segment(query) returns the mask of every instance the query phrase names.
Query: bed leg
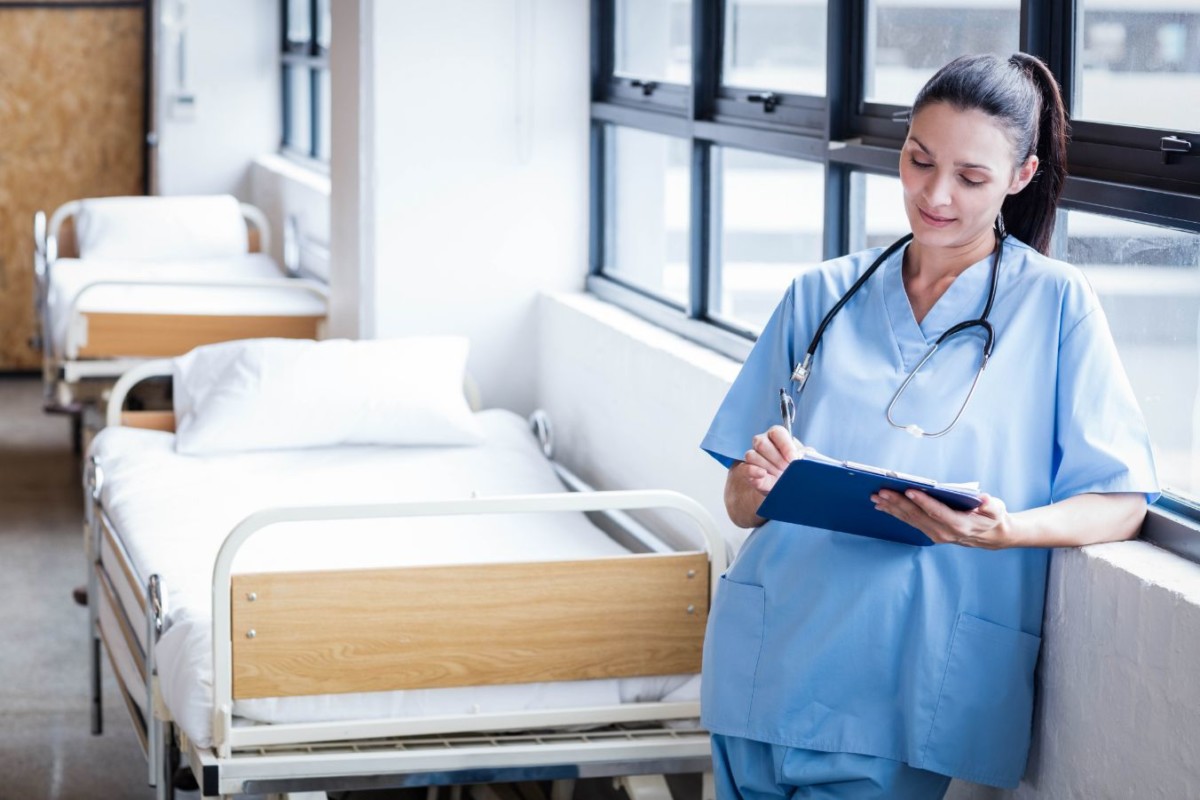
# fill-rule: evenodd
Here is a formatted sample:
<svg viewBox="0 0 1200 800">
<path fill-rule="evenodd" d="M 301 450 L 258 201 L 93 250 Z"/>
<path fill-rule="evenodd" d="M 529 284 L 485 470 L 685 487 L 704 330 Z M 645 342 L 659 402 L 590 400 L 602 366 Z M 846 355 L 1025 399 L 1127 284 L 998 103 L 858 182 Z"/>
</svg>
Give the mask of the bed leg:
<svg viewBox="0 0 1200 800">
<path fill-rule="evenodd" d="M 710 771 L 702 774 L 702 785 L 701 800 L 716 800 L 716 794 L 714 774 Z"/>
<path fill-rule="evenodd" d="M 85 470 L 85 544 L 87 580 L 88 633 L 91 646 L 90 655 L 91 733 L 99 736 L 103 730 L 102 697 L 102 644 L 99 627 L 99 586 L 96 568 L 100 558 L 100 519 L 95 506 L 99 493 L 99 486 L 102 479 L 98 462 L 95 458 L 90 459 Z"/>
<path fill-rule="evenodd" d="M 154 781 L 156 800 L 175 800 L 174 774 L 180 762 L 180 753 L 174 742 L 173 732 L 171 723 L 158 721 L 161 741 L 158 745 L 157 770 L 156 781 Z"/>
<path fill-rule="evenodd" d="M 557 780 L 552 782 L 550 800 L 573 800 L 576 781 L 572 779 L 565 779 L 563 780 Z"/>
<path fill-rule="evenodd" d="M 615 788 L 623 788 L 631 800 L 672 800 L 672 796 L 668 785 L 663 775 L 635 775 L 614 779 Z"/>
<path fill-rule="evenodd" d="M 90 646 L 90 670 L 91 734 L 100 735 L 103 731 L 102 688 L 102 642 L 99 630 L 99 594 L 95 560 L 99 555 L 89 554 L 87 566 L 88 570 L 87 595 L 88 609 L 88 622 Z M 94 520 L 91 524 L 94 530 L 96 524 Z"/>
<path fill-rule="evenodd" d="M 101 651 L 102 643 L 96 634 L 93 624 L 93 631 L 91 635 L 91 656 L 90 660 L 91 696 L 91 734 L 100 735 L 103 731 L 103 724 L 101 659 L 102 655 Z"/>
</svg>

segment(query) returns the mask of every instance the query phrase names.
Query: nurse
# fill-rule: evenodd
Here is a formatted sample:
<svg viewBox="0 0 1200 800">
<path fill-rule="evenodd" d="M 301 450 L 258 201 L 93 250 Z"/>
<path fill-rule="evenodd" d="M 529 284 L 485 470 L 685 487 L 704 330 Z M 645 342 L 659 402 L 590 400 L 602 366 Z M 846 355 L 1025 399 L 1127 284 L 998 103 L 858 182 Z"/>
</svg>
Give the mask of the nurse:
<svg viewBox="0 0 1200 800">
<path fill-rule="evenodd" d="M 729 469 L 724 500 L 732 521 L 755 530 L 722 581 L 710 617 L 704 657 L 703 721 L 711 732 L 719 798 L 942 798 L 952 777 L 999 787 L 1016 787 L 1026 764 L 1050 548 L 1132 538 L 1158 489 L 1145 427 L 1096 296 L 1078 269 L 1047 257 L 1064 175 L 1066 119 L 1057 83 L 1041 61 L 1020 52 L 1006 60 L 985 56 L 961 57 L 941 69 L 917 95 L 900 163 L 903 202 L 913 237 L 886 257 L 823 329 L 803 391 L 793 375 L 825 316 L 883 252 L 876 249 L 833 260 L 794 279 L 719 409 L 701 446 Z M 952 482 L 980 481 L 985 502 L 973 512 L 957 512 L 922 493 L 878 492 L 875 508 L 922 530 L 936 545 L 923 547 L 763 520 L 755 512 L 781 472 L 800 451 L 800 442 L 830 456 Z M 979 324 L 953 335 L 912 375 L 938 336 L 962 322 L 985 317 L 995 336 L 986 370 L 978 371 L 987 336 Z M 779 424 L 781 387 L 795 402 L 793 431 Z"/>
</svg>

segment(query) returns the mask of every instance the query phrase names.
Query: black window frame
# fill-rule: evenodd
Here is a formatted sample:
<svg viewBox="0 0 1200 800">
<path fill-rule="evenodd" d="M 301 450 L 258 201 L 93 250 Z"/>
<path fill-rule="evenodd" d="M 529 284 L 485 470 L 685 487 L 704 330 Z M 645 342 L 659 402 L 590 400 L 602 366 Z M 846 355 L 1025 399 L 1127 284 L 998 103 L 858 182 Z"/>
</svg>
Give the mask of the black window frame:
<svg viewBox="0 0 1200 800">
<path fill-rule="evenodd" d="M 291 6 L 290 0 L 280 0 L 280 45 L 281 125 L 281 152 L 304 160 L 326 165 L 329 159 L 321 154 L 327 144 L 324 140 L 326 126 L 322 106 L 322 78 L 330 73 L 328 47 L 322 44 L 323 11 L 329 0 L 304 0 L 309 24 L 307 40 L 297 41 L 290 38 Z M 294 97 L 288 75 L 290 70 L 308 70 L 308 106 L 302 110 L 294 108 L 299 101 Z M 300 110 L 308 120 L 309 140 L 307 148 L 295 145 L 296 133 L 292 127 L 293 114 Z"/>
<path fill-rule="evenodd" d="M 692 83 L 687 86 L 657 86 L 646 92 L 635 76 L 613 74 L 615 0 L 592 0 L 591 192 L 588 290 L 687 338 L 742 360 L 754 342 L 755 333 L 716 317 L 709 308 L 709 285 L 718 278 L 715 245 L 719 232 L 713 230 L 713 147 L 725 145 L 823 163 L 825 167 L 824 259 L 847 253 L 850 242 L 850 180 L 856 171 L 896 176 L 909 107 L 866 102 L 863 95 L 864 48 L 869 0 L 828 0 L 825 98 L 780 94 L 776 110 L 800 109 L 800 114 L 770 114 L 754 91 L 722 87 L 720 80 L 725 0 L 692 0 Z M 605 130 L 623 126 L 688 139 L 692 148 L 689 242 L 689 302 L 685 308 L 605 274 L 606 253 L 613 233 L 605 230 L 608 174 Z M 1063 207 L 1200 233 L 1200 131 L 1177 131 L 1073 120 Z M 1021 0 L 1019 19 L 1019 48 L 1043 59 L 1061 83 L 1069 111 L 1073 106 L 1080 73 L 1076 57 L 1082 37 L 1078 0 Z M 1196 499 L 1168 494 L 1157 505 L 1142 535 L 1172 550 L 1200 561 L 1200 504 Z M 1192 146 L 1188 155 L 1165 157 L 1164 138 L 1182 139 Z"/>
</svg>

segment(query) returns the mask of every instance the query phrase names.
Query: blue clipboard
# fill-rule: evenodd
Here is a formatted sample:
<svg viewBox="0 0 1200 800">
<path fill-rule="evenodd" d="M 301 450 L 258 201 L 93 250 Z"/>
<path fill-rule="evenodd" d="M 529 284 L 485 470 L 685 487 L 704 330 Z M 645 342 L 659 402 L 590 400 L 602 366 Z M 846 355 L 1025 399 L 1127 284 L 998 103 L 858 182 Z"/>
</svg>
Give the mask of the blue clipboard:
<svg viewBox="0 0 1200 800">
<path fill-rule="evenodd" d="M 763 518 L 919 546 L 928 546 L 935 543 L 917 529 L 875 508 L 869 496 L 880 489 L 891 489 L 901 493 L 909 489 L 917 489 L 958 510 L 970 510 L 982 504 L 978 494 L 969 490 L 960 490 L 843 463 L 834 463 L 802 458 L 790 463 L 758 509 L 758 515 Z"/>
</svg>

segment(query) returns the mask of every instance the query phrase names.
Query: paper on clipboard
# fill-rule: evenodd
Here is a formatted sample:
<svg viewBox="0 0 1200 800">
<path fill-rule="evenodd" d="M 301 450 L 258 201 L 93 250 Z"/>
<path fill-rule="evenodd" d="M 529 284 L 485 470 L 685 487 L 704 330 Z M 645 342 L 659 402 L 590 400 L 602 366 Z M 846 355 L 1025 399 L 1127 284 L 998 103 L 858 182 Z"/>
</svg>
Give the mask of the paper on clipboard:
<svg viewBox="0 0 1200 800">
<path fill-rule="evenodd" d="M 809 448 L 802 457 L 789 464 L 758 510 L 759 517 L 913 545 L 926 546 L 934 543 L 917 529 L 875 508 L 869 497 L 882 488 L 902 492 L 908 489 L 919 489 L 956 510 L 969 510 L 980 506 L 978 484 L 952 484 L 863 464 L 829 458 Z"/>
</svg>

